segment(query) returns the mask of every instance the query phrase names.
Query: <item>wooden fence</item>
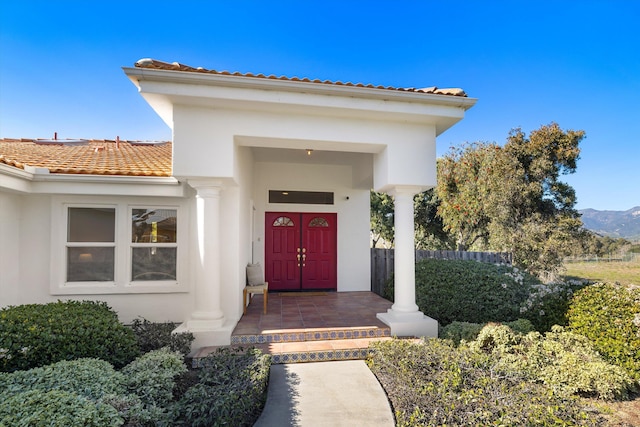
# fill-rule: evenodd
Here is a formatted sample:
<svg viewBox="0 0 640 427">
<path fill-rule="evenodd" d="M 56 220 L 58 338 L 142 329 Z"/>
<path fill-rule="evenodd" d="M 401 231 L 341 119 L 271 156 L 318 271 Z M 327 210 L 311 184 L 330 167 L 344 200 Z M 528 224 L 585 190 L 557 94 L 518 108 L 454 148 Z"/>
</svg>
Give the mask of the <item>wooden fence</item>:
<svg viewBox="0 0 640 427">
<path fill-rule="evenodd" d="M 416 261 L 429 258 L 452 260 L 473 260 L 481 262 L 512 265 L 512 254 L 508 253 L 488 252 L 445 251 L 416 250 Z M 385 283 L 392 277 L 394 270 L 394 249 L 387 249 L 371 248 L 371 291 L 381 295 L 383 294 Z"/>
</svg>

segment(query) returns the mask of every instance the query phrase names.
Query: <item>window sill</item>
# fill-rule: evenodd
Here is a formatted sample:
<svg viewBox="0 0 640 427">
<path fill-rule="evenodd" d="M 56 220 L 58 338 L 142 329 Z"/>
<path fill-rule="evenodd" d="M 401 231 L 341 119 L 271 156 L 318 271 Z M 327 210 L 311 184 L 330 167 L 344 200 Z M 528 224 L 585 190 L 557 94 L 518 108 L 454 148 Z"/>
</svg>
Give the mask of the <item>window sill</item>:
<svg viewBox="0 0 640 427">
<path fill-rule="evenodd" d="M 113 282 L 99 283 L 88 282 L 68 283 L 61 285 L 51 286 L 50 291 L 51 295 L 96 295 L 119 294 L 145 294 L 168 293 L 186 293 L 190 291 L 186 286 L 182 285 L 175 281 L 146 281 L 144 282 L 132 282 L 125 285 L 119 285 Z"/>
</svg>

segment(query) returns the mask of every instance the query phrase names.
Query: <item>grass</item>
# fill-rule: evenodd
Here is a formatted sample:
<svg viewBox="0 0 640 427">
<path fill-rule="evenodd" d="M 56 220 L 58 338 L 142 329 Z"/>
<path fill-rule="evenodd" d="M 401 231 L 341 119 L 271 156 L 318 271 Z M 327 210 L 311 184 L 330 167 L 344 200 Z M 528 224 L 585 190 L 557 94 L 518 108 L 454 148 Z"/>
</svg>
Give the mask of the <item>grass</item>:
<svg viewBox="0 0 640 427">
<path fill-rule="evenodd" d="M 633 261 L 619 261 L 579 262 L 565 263 L 564 266 L 566 268 L 565 275 L 572 278 L 578 278 L 601 282 L 617 282 L 621 284 L 628 285 L 633 284 L 640 285 L 640 257 L 636 257 Z"/>
</svg>

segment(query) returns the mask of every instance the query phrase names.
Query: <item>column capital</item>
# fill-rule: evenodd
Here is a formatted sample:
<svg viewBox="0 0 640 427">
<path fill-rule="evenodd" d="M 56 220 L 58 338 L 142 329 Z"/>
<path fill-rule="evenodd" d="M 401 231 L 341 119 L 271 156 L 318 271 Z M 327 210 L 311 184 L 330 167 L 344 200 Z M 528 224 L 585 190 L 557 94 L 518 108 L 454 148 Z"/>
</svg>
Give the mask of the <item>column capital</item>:
<svg viewBox="0 0 640 427">
<path fill-rule="evenodd" d="M 402 195 L 408 195 L 412 197 L 415 195 L 425 191 L 425 187 L 420 186 L 402 185 L 390 186 L 386 191 L 389 194 L 393 196 Z"/>
<path fill-rule="evenodd" d="M 218 179 L 198 178 L 194 179 L 188 179 L 187 181 L 189 185 L 197 191 L 197 195 L 203 197 L 214 197 L 218 196 L 223 188 L 223 181 Z"/>
</svg>

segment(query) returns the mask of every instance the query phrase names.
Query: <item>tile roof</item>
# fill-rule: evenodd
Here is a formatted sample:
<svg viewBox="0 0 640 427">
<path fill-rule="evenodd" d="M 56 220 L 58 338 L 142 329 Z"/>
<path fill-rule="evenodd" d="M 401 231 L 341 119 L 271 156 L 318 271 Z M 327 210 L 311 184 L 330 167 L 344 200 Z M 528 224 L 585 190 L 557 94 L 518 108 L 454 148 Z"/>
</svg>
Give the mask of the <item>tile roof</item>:
<svg viewBox="0 0 640 427">
<path fill-rule="evenodd" d="M 125 176 L 150 176 L 167 177 L 172 175 L 172 142 L 152 142 L 116 140 L 81 140 L 59 139 L 52 140 L 32 139 L 15 139 L 5 138 L 0 140 L 0 163 L 23 169 L 27 166 L 48 169 L 50 173 L 63 174 L 79 174 Z"/>
<path fill-rule="evenodd" d="M 223 71 L 219 71 L 212 69 L 206 69 L 202 67 L 193 67 L 176 62 L 170 63 L 148 58 L 138 60 L 135 64 L 136 68 L 143 68 L 165 70 L 224 75 L 266 79 L 313 83 L 330 85 L 369 88 L 398 91 L 453 96 L 467 97 L 467 94 L 461 88 L 439 88 L 435 87 L 417 88 L 400 88 L 389 86 L 378 86 L 370 84 L 356 83 L 315 79 L 292 77 L 269 75 Z"/>
</svg>

